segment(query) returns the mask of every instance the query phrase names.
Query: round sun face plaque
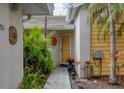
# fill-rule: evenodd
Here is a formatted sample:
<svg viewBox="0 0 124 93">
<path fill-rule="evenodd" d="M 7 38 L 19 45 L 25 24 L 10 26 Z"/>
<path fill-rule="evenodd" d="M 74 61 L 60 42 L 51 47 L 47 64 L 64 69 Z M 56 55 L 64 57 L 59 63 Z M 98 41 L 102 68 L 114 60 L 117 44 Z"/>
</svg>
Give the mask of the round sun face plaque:
<svg viewBox="0 0 124 93">
<path fill-rule="evenodd" d="M 17 40 L 17 31 L 15 27 L 14 26 L 10 26 L 9 29 L 9 41 L 12 45 L 16 44 Z"/>
</svg>

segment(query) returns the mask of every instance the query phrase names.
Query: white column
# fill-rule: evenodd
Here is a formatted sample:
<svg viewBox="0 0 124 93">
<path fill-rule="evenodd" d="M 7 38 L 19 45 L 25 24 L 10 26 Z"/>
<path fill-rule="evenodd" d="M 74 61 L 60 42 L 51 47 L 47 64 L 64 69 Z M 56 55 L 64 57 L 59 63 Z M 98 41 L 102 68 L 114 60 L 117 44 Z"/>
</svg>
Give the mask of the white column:
<svg viewBox="0 0 124 93">
<path fill-rule="evenodd" d="M 85 61 L 91 60 L 90 59 L 90 31 L 89 27 L 90 29 L 89 22 L 89 18 L 88 11 L 86 10 L 81 9 L 80 12 L 80 16 L 81 14 L 80 19 L 80 63 L 81 61 L 80 65 L 82 69 L 83 66 Z M 80 69 L 80 76 L 83 77 L 84 77 L 84 72 L 83 71 L 85 70 Z"/>
</svg>

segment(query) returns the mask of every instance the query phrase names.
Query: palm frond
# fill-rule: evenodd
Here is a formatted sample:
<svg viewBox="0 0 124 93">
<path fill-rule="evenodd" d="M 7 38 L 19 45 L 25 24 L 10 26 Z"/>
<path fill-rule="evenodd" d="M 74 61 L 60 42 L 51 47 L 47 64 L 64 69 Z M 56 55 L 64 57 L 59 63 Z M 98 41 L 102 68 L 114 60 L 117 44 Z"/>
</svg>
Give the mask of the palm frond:
<svg viewBox="0 0 124 93">
<path fill-rule="evenodd" d="M 110 22 L 109 24 L 110 18 L 110 16 L 109 16 L 104 23 L 100 24 L 100 28 L 99 26 L 97 37 L 98 41 L 100 41 L 100 39 L 101 33 L 105 31 L 105 32 L 109 31 L 106 29 L 108 29 Z"/>
</svg>

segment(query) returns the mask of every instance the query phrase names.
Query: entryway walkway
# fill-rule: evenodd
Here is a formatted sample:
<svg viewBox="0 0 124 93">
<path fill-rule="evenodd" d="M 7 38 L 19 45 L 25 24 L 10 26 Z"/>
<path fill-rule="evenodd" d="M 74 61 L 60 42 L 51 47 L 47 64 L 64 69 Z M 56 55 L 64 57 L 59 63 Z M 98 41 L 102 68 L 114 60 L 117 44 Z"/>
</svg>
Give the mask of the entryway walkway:
<svg viewBox="0 0 124 93">
<path fill-rule="evenodd" d="M 67 70 L 67 68 L 65 67 L 57 67 L 50 75 L 47 81 L 48 83 L 45 84 L 44 89 L 71 89 L 69 77 Z"/>
</svg>

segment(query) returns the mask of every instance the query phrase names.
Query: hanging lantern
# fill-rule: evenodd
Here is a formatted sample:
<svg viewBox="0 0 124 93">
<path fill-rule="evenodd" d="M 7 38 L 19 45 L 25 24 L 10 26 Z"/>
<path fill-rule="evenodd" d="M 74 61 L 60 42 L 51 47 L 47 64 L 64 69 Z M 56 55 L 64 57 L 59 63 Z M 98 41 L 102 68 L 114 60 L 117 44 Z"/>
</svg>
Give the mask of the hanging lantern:
<svg viewBox="0 0 124 93">
<path fill-rule="evenodd" d="M 51 45 L 54 46 L 57 44 L 57 40 L 56 37 L 52 37 L 51 40 Z"/>
</svg>

